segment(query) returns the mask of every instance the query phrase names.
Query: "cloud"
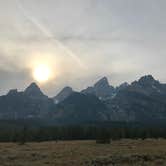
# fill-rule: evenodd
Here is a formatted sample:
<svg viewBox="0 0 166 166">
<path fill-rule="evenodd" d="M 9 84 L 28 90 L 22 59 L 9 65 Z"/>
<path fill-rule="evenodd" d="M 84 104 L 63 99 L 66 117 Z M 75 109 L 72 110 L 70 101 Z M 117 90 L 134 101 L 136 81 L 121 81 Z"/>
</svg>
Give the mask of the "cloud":
<svg viewBox="0 0 166 166">
<path fill-rule="evenodd" d="M 2 86 L 0 92 L 10 87 L 19 87 L 23 88 L 33 81 L 29 65 L 33 59 L 43 59 L 51 56 L 51 61 L 55 62 L 55 68 L 59 73 L 55 80 L 41 88 L 49 95 L 53 95 L 61 88 L 66 85 L 70 85 L 77 89 L 84 88 L 104 75 L 108 76 L 112 84 L 117 85 L 125 81 L 131 81 L 144 74 L 153 74 L 156 78 L 166 82 L 165 70 L 166 52 L 165 46 L 166 38 L 166 34 L 165 30 L 166 26 L 166 1 L 164 0 L 113 0 L 72 0 L 68 1 L 64 0 L 21 0 L 21 6 L 14 0 L 0 0 L 0 59 L 0 78 Z M 74 55 L 74 59 L 66 54 L 70 53 Z M 77 64 L 83 64 L 84 68 Z"/>
</svg>

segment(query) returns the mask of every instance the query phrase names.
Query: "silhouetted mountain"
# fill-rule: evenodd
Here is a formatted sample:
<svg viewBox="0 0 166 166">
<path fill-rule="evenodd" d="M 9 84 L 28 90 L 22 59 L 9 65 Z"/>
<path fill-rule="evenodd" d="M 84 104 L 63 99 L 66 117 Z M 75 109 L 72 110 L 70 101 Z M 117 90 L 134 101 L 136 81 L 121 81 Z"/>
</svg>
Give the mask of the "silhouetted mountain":
<svg viewBox="0 0 166 166">
<path fill-rule="evenodd" d="M 71 87 L 66 87 L 64 88 L 53 98 L 55 103 L 57 104 L 57 103 L 61 102 L 74 92 Z"/>
<path fill-rule="evenodd" d="M 130 85 L 126 82 L 125 82 L 120 85 L 121 86 L 116 87 L 116 92 L 124 89 L 128 87 Z"/>
<path fill-rule="evenodd" d="M 157 93 L 164 94 L 166 93 L 166 85 L 164 84 L 162 84 L 158 81 L 154 79 L 151 75 L 147 75 L 147 76 L 142 77 L 137 81 L 133 82 L 130 87 L 130 90 L 134 89 L 136 92 L 136 90 L 143 93 L 147 95 L 152 95 Z"/>
<path fill-rule="evenodd" d="M 57 105 L 56 110 L 56 111 L 52 113 L 51 117 L 53 117 L 58 120 L 61 120 L 65 122 L 79 122 L 98 121 L 103 121 L 108 120 L 107 111 L 108 111 L 106 107 L 96 96 L 89 94 L 85 94 L 74 92 L 60 103 L 60 104 Z"/>
<path fill-rule="evenodd" d="M 98 81 L 95 85 L 84 90 L 79 93 L 73 92 L 72 88 L 66 87 L 55 97 L 51 99 L 44 95 L 38 86 L 34 82 L 22 92 L 18 92 L 17 89 L 10 90 L 6 95 L 0 97 L 0 119 L 24 119 L 35 118 L 46 119 L 49 121 L 64 122 L 64 123 L 68 122 L 77 123 L 81 122 L 94 121 L 116 121 L 151 122 L 155 121 L 156 122 L 166 121 L 166 84 L 163 84 L 156 80 L 150 75 L 141 77 L 138 81 L 135 81 L 130 84 L 125 83 L 116 88 L 110 86 L 106 77 L 105 77 Z"/>
<path fill-rule="evenodd" d="M 31 118 L 40 118 L 47 114 L 48 111 L 52 110 L 53 106 L 54 108 L 53 100 L 48 98 L 48 97 L 43 94 L 38 86 L 34 83 L 33 83 L 23 92 L 19 92 L 16 90 L 10 90 L 8 94 L 3 96 L 0 96 L 0 119 L 12 119 Z"/>
<path fill-rule="evenodd" d="M 25 89 L 24 94 L 28 96 L 29 97 L 34 98 L 38 99 L 36 98 L 44 99 L 49 98 L 45 95 L 44 95 L 36 83 L 32 83 Z"/>
<path fill-rule="evenodd" d="M 7 94 L 8 96 L 12 95 L 10 96 L 14 96 L 18 94 L 18 93 L 17 89 L 11 89 Z"/>
<path fill-rule="evenodd" d="M 134 81 L 132 84 L 121 90 L 117 92 L 116 96 L 112 99 L 106 101 L 106 104 L 110 110 L 113 110 L 110 112 L 112 120 L 129 121 L 151 121 L 162 120 L 166 120 L 166 85 L 161 83 L 153 78 L 150 74 L 147 76 L 141 77 L 138 81 Z"/>
<path fill-rule="evenodd" d="M 109 85 L 108 80 L 106 77 L 104 77 L 101 79 L 96 83 L 95 83 L 93 87 L 89 87 L 81 92 L 84 94 L 92 94 L 96 96 L 101 100 L 105 100 L 112 97 L 113 96 L 115 92 L 115 88 L 114 87 Z"/>
</svg>

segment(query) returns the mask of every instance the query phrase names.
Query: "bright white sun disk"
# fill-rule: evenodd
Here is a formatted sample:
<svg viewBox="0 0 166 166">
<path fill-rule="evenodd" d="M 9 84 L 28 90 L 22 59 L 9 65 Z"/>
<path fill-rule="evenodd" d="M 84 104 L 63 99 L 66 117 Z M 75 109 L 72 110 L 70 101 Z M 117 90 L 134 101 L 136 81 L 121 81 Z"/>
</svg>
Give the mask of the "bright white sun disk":
<svg viewBox="0 0 166 166">
<path fill-rule="evenodd" d="M 43 82 L 45 82 L 49 80 L 50 76 L 50 68 L 48 66 L 44 65 L 39 65 L 34 69 L 33 74 L 33 76 L 35 80 L 42 83 Z"/>
</svg>

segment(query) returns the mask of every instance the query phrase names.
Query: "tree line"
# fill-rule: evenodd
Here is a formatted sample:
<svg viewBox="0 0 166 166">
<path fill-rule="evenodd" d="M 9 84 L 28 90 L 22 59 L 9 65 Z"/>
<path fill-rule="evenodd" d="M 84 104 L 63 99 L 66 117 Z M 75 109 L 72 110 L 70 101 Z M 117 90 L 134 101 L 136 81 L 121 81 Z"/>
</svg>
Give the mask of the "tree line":
<svg viewBox="0 0 166 166">
<path fill-rule="evenodd" d="M 0 142 L 18 142 L 23 144 L 26 142 L 37 142 L 48 141 L 69 140 L 97 140 L 97 142 L 105 142 L 103 141 L 110 142 L 107 140 L 116 140 L 124 138 L 137 139 L 142 138 L 140 139 L 153 138 L 166 138 L 166 129 L 165 127 L 161 128 L 139 127 L 110 127 L 88 126 L 80 126 L 76 125 L 78 126 L 66 126 L 44 127 L 37 127 L 33 128 L 33 127 L 24 126 L 17 128 L 12 127 L 8 128 L 1 128 L 0 131 Z"/>
</svg>

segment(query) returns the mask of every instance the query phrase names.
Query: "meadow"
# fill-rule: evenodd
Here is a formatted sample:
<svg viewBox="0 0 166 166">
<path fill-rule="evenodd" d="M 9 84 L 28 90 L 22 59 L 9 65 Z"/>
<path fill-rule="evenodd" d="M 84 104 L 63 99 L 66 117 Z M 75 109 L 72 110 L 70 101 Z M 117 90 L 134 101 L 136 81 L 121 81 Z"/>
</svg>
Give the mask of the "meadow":
<svg viewBox="0 0 166 166">
<path fill-rule="evenodd" d="M 137 140 L 125 139 L 121 139 L 123 140 L 111 141 L 111 144 L 98 144 L 94 141 L 57 141 L 59 142 L 54 141 L 37 143 L 27 143 L 24 145 L 20 145 L 17 143 L 0 143 L 0 165 L 3 166 L 158 166 L 158 165 L 162 166 L 166 166 L 166 139 L 147 139 L 143 140 L 139 139 Z"/>
</svg>

